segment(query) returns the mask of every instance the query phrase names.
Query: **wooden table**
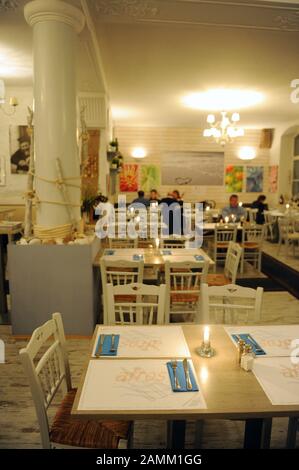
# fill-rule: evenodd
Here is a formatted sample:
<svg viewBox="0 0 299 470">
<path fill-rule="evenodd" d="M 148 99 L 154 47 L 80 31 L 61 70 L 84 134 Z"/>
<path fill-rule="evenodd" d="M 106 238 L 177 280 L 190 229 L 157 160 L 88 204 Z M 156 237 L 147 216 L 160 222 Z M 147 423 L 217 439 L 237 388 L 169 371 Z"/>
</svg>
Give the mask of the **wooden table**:
<svg viewBox="0 0 299 470">
<path fill-rule="evenodd" d="M 151 267 L 160 267 L 164 265 L 165 261 L 162 254 L 160 250 L 155 249 L 151 248 L 142 248 L 144 255 L 144 265 Z M 213 266 L 215 263 L 207 254 L 204 250 L 200 249 L 196 249 L 196 254 L 204 257 L 204 258 L 209 260 L 209 266 Z M 102 247 L 97 255 L 94 260 L 94 265 L 99 266 L 102 257 L 106 248 Z M 188 254 L 188 249 L 181 248 L 170 250 L 174 256 L 180 254 L 182 255 Z M 126 258 L 131 256 L 135 253 L 140 251 L 140 249 L 128 248 L 126 251 Z M 117 259 L 121 259 L 121 255 L 117 254 L 118 249 L 113 249 L 117 255 L 109 255 L 109 259 L 113 260 Z M 189 253 L 195 254 L 193 248 Z M 121 249 L 122 253 L 125 250 Z"/>
<path fill-rule="evenodd" d="M 169 436 L 172 448 L 184 448 L 186 420 L 192 420 L 199 421 L 211 419 L 238 419 L 246 421 L 244 441 L 244 448 L 259 448 L 264 437 L 264 432 L 268 430 L 268 443 L 270 442 L 271 422 L 272 417 L 299 417 L 299 405 L 273 406 L 253 374 L 242 370 L 237 363 L 237 350 L 221 325 L 211 325 L 211 342 L 216 351 L 214 358 L 204 359 L 197 355 L 196 350 L 200 345 L 203 337 L 203 325 L 182 325 L 183 330 L 191 355 L 197 378 L 198 383 L 207 404 L 207 409 L 182 410 L 165 410 L 149 411 L 145 409 L 137 411 L 127 410 L 117 411 L 113 410 L 101 411 L 96 409 L 87 411 L 78 409 L 80 398 L 88 364 L 83 374 L 73 407 L 72 414 L 86 419 L 158 419 L 166 420 L 172 424 L 169 428 Z M 93 338 L 91 351 L 93 350 L 98 325 Z M 88 360 L 105 360 L 91 358 Z M 147 328 L 155 328 L 154 325 Z M 165 326 L 166 329 L 172 326 Z M 121 335 L 121 325 L 119 329 Z"/>
</svg>

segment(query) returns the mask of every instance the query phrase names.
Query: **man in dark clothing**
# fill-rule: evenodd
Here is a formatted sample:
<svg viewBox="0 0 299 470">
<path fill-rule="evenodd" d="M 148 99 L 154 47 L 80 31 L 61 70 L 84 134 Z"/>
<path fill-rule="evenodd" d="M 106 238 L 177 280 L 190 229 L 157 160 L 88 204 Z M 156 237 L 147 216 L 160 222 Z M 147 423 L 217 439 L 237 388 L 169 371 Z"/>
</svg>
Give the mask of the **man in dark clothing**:
<svg viewBox="0 0 299 470">
<path fill-rule="evenodd" d="M 28 137 L 25 136 L 18 139 L 20 148 L 11 156 L 11 172 L 14 173 L 24 173 L 28 172 L 29 168 L 30 152 L 30 141 Z"/>
<path fill-rule="evenodd" d="M 266 197 L 265 195 L 260 195 L 257 200 L 252 203 L 251 207 L 255 209 L 258 209 L 256 216 L 256 223 L 260 225 L 264 224 L 265 222 L 264 211 L 267 210 L 268 210 L 268 204 L 265 203 Z"/>
</svg>

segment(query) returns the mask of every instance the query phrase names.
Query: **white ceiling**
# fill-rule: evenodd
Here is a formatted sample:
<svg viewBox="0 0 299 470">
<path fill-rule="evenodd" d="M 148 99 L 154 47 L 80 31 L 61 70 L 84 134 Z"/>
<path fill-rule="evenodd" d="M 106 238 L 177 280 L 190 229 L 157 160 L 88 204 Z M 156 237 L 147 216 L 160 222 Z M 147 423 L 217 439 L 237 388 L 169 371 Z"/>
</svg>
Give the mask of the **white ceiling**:
<svg viewBox="0 0 299 470">
<path fill-rule="evenodd" d="M 210 88 L 231 87 L 261 91 L 265 96 L 264 102 L 253 108 L 240 110 L 242 125 L 268 127 L 298 118 L 299 105 L 292 104 L 289 97 L 291 92 L 290 83 L 294 78 L 299 78 L 299 1 L 277 1 L 175 0 L 86 0 L 90 11 L 102 60 L 105 77 L 101 75 L 91 37 L 86 27 L 81 35 L 78 47 L 79 66 L 78 71 L 80 90 L 85 91 L 102 91 L 106 80 L 112 106 L 123 112 L 123 117 L 118 117 L 114 123 L 119 126 L 158 126 L 199 127 L 204 124 L 206 112 L 185 108 L 180 101 L 186 93 L 203 91 Z M 0 1 L 0 77 L 5 78 L 8 85 L 27 85 L 32 83 L 32 31 L 23 18 L 22 8 L 26 1 L 20 0 L 18 10 L 2 11 Z M 13 73 L 1 74 L 1 54 L 7 50 L 9 64 L 20 67 Z M 80 5 L 80 0 L 72 0 L 73 4 Z"/>
</svg>

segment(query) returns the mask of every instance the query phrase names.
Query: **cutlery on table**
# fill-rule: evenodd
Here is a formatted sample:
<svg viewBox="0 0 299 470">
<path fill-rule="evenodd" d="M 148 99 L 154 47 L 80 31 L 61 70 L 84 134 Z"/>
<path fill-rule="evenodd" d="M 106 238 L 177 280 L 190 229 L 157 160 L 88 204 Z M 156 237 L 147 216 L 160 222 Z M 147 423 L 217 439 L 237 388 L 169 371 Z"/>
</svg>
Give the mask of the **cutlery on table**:
<svg viewBox="0 0 299 470">
<path fill-rule="evenodd" d="M 264 351 L 254 339 L 250 334 L 248 334 L 248 338 L 250 342 L 254 345 L 255 349 L 255 352 L 262 352 L 260 353 L 264 352 Z"/>
<path fill-rule="evenodd" d="M 177 361 L 175 360 L 173 361 L 171 361 L 171 367 L 173 371 L 174 377 L 174 385 L 175 389 L 180 389 L 181 387 L 178 380 L 177 371 Z"/>
<path fill-rule="evenodd" d="M 97 357 L 101 356 L 102 351 L 104 342 L 105 336 L 106 335 L 102 334 L 101 333 L 100 338 L 95 354 L 96 358 Z"/>
<path fill-rule="evenodd" d="M 192 384 L 190 379 L 190 375 L 188 365 L 188 360 L 185 358 L 183 361 L 183 365 L 186 381 L 187 390 L 192 390 Z"/>
<path fill-rule="evenodd" d="M 111 336 L 111 344 L 109 352 L 114 353 L 112 352 L 116 352 L 115 343 L 115 336 L 113 333 Z"/>
</svg>

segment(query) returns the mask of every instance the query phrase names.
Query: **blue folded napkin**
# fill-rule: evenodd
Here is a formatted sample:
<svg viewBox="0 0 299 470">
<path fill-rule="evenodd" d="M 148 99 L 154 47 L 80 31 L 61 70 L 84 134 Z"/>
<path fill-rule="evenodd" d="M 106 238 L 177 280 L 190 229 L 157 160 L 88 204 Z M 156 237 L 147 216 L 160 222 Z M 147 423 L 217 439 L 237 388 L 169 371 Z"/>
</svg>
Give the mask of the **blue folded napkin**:
<svg viewBox="0 0 299 470">
<path fill-rule="evenodd" d="M 163 249 L 162 252 L 163 255 L 172 255 L 172 251 L 171 250 Z"/>
<path fill-rule="evenodd" d="M 110 249 L 106 249 L 105 251 L 105 255 L 111 255 L 115 254 L 115 250 Z"/>
<path fill-rule="evenodd" d="M 194 255 L 195 260 L 198 261 L 203 261 L 204 259 L 205 258 L 201 255 Z"/>
<path fill-rule="evenodd" d="M 133 261 L 138 261 L 143 260 L 143 255 L 141 254 L 133 254 Z"/>
<path fill-rule="evenodd" d="M 104 340 L 102 348 L 101 356 L 116 356 L 118 348 L 120 335 L 115 335 L 114 340 L 114 345 L 115 351 L 113 352 L 110 351 L 112 339 L 112 335 L 111 334 L 107 335 L 105 334 Z M 99 335 L 96 348 L 95 350 L 95 354 L 96 354 L 99 347 L 100 339 L 101 339 L 101 335 Z"/>
<path fill-rule="evenodd" d="M 260 346 L 251 336 L 250 334 L 243 334 L 235 335 L 237 334 L 232 334 L 232 337 L 235 342 L 238 343 L 239 339 L 240 338 L 246 342 L 246 344 L 250 345 L 252 348 L 252 350 L 256 356 L 266 355 L 266 353 Z"/>
<path fill-rule="evenodd" d="M 188 361 L 188 368 L 191 382 L 192 386 L 192 390 L 188 390 L 187 387 L 185 375 L 182 361 L 177 361 L 177 365 L 176 374 L 178 378 L 179 383 L 181 387 L 180 389 L 175 388 L 175 383 L 174 374 L 173 370 L 171 366 L 171 362 L 167 362 L 167 367 L 171 383 L 172 389 L 175 392 L 188 392 L 197 391 L 199 390 L 192 370 Z"/>
</svg>

